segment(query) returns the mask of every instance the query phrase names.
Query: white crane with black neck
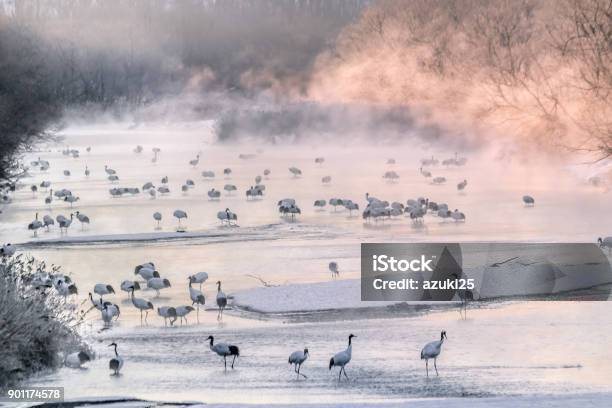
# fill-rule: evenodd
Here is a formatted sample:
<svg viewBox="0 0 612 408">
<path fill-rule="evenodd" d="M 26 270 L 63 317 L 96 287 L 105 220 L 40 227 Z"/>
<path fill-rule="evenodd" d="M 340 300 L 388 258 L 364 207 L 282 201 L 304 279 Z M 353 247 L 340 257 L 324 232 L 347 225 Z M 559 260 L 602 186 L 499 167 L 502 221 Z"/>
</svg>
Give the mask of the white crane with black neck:
<svg viewBox="0 0 612 408">
<path fill-rule="evenodd" d="M 171 287 L 170 281 L 167 279 L 159 277 L 153 277 L 147 281 L 147 287 L 155 290 L 156 292 L 156 297 L 159 297 L 160 291 L 162 289 L 168 288 Z"/>
<path fill-rule="evenodd" d="M 208 273 L 206 272 L 198 272 L 194 274 L 189 276 L 191 283 L 196 283 L 200 285 L 200 290 L 202 289 L 202 285 L 208 278 Z"/>
<path fill-rule="evenodd" d="M 37 235 L 37 231 L 44 226 L 43 222 L 42 222 L 38 219 L 39 215 L 38 211 L 35 216 L 35 220 L 28 224 L 28 229 L 33 231 L 35 238 Z"/>
<path fill-rule="evenodd" d="M 297 374 L 297 378 L 298 380 L 300 375 L 306 378 L 308 377 L 300 372 L 301 365 L 304 363 L 309 356 L 308 348 L 304 348 L 303 352 L 302 350 L 294 351 L 289 357 L 288 362 L 290 365 L 294 365 L 294 370 Z"/>
<path fill-rule="evenodd" d="M 94 285 L 94 293 L 98 294 L 101 298 L 105 295 L 115 294 L 114 288 L 109 284 L 101 283 L 99 283 Z"/>
<path fill-rule="evenodd" d="M 71 295 L 75 295 L 78 294 L 78 290 L 75 284 L 72 284 L 61 279 L 58 279 L 55 285 L 54 285 L 59 295 L 65 298 L 66 298 Z"/>
<path fill-rule="evenodd" d="M 169 306 L 162 306 L 157 309 L 159 315 L 164 318 L 164 323 L 166 327 L 167 325 L 168 318 L 170 321 L 170 325 L 173 326 L 174 322 L 178 319 L 177 315 L 177 311 L 176 308 Z"/>
<path fill-rule="evenodd" d="M 89 298 L 92 304 L 92 308 L 95 308 L 100 311 L 104 309 L 104 302 L 101 295 L 99 300 L 95 300 L 91 292 L 89 292 Z"/>
<path fill-rule="evenodd" d="M 68 354 L 65 358 L 64 363 L 66 367 L 73 368 L 82 368 L 83 365 L 91 360 L 89 354 L 83 351 L 81 351 Z"/>
<path fill-rule="evenodd" d="M 110 326 L 112 322 L 113 318 L 118 319 L 120 315 L 120 310 L 119 306 L 110 302 L 103 302 L 103 308 L 101 311 L 101 316 L 105 326 Z"/>
<path fill-rule="evenodd" d="M 211 335 L 206 339 L 210 341 L 209 348 L 218 355 L 224 357 L 224 365 L 227 370 L 227 362 L 226 360 L 227 356 L 233 356 L 231 367 L 233 370 L 234 366 L 234 363 L 237 357 L 239 357 L 239 349 L 237 346 L 226 343 L 220 343 L 214 344 L 214 337 Z"/>
<path fill-rule="evenodd" d="M 431 342 L 425 345 L 421 352 L 421 359 L 426 361 L 426 372 L 428 378 L 428 360 L 433 358 L 434 362 L 434 366 L 437 376 L 438 372 L 436 364 L 437 357 L 439 356 L 444 341 L 447 337 L 445 331 L 441 331 L 440 340 Z"/>
<path fill-rule="evenodd" d="M 217 320 L 219 321 L 222 320 L 222 316 L 223 312 L 227 305 L 227 297 L 225 293 L 221 290 L 221 281 L 217 281 L 218 289 L 218 290 L 216 298 L 216 302 L 219 309 Z"/>
<path fill-rule="evenodd" d="M 132 287 L 136 290 L 140 290 L 140 284 L 136 281 L 129 280 L 126 280 L 122 281 L 120 286 L 121 290 L 127 293 L 128 295 L 128 299 L 130 298 L 130 294 L 131 288 Z"/>
<path fill-rule="evenodd" d="M 189 285 L 189 290 L 190 298 L 192 302 L 192 306 L 196 305 L 197 322 L 199 323 L 199 306 L 205 304 L 205 298 L 202 292 L 202 291 L 199 290 L 192 287 L 192 281 L 191 277 L 188 277 Z"/>
<path fill-rule="evenodd" d="M 143 310 L 145 313 L 145 317 L 144 321 L 146 325 L 147 321 L 148 313 L 149 310 L 153 310 L 153 305 L 151 302 L 141 298 L 135 298 L 134 293 L 134 288 L 133 285 L 130 289 L 131 293 L 131 297 L 132 303 L 136 308 L 140 310 L 141 323 L 142 325 L 142 318 Z"/>
<path fill-rule="evenodd" d="M 120 371 L 124 364 L 124 361 L 122 357 L 118 354 L 117 349 L 117 345 L 114 341 L 113 343 L 109 344 L 109 347 L 114 347 L 115 358 L 114 356 L 109 362 L 109 370 L 113 370 L 113 374 L 110 375 L 113 375 L 118 376 Z"/>
<path fill-rule="evenodd" d="M 339 366 L 340 368 L 338 379 L 339 382 L 341 379 L 341 375 L 343 372 L 347 380 L 349 380 L 345 370 L 345 366 L 351 361 L 352 353 L 352 338 L 357 336 L 350 334 L 348 338 L 348 345 L 346 349 L 342 351 L 337 353 L 330 359 L 329 366 L 329 371 L 335 366 Z"/>
<path fill-rule="evenodd" d="M 186 316 L 195 309 L 194 308 L 194 307 L 188 305 L 186 306 L 179 306 L 175 308 L 176 312 L 176 315 L 180 321 L 181 326 L 183 323 L 183 319 L 185 322 L 185 324 L 188 324 L 187 318 Z"/>
</svg>

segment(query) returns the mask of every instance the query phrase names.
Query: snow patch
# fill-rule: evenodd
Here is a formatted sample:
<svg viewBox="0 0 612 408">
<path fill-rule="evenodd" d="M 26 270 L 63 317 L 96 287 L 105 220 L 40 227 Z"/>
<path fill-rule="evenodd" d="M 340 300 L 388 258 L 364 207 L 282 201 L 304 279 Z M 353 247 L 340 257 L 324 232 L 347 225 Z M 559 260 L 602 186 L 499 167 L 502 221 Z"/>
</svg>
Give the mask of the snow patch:
<svg viewBox="0 0 612 408">
<path fill-rule="evenodd" d="M 306 284 L 297 284 L 269 287 L 261 287 L 238 292 L 233 295 L 233 306 L 244 309 L 267 313 L 278 313 L 340 309 L 387 306 L 399 302 L 373 301 L 361 302 L 361 279 L 350 279 Z"/>
</svg>

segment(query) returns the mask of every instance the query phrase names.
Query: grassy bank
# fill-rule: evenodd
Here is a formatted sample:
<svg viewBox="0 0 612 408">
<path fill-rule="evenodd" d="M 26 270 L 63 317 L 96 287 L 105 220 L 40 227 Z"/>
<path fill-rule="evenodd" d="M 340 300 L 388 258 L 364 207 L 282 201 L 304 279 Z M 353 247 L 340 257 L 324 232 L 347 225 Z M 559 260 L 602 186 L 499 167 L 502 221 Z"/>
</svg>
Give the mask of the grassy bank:
<svg viewBox="0 0 612 408">
<path fill-rule="evenodd" d="M 43 263 L 22 255 L 10 257 L 2 257 L 0 263 L 0 389 L 16 383 L 38 371 L 57 367 L 62 364 L 64 354 L 74 350 L 81 346 L 81 340 L 75 329 L 78 324 L 78 317 L 68 306 L 64 298 L 60 297 L 53 287 L 36 286 L 31 283 L 36 276 L 58 274 L 58 267 L 49 268 Z"/>
</svg>

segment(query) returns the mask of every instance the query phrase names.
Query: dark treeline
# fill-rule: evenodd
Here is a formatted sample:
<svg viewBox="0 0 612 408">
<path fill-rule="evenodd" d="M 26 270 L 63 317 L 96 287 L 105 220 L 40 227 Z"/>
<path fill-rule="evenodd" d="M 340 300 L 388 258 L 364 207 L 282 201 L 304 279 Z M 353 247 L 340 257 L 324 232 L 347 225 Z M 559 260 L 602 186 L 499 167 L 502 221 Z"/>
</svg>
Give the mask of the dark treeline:
<svg viewBox="0 0 612 408">
<path fill-rule="evenodd" d="M 112 102 L 117 93 L 131 100 L 150 97 L 150 93 L 167 92 L 174 81 L 196 76 L 208 86 L 246 90 L 261 89 L 285 85 L 293 87 L 296 81 L 307 81 L 309 69 L 323 48 L 333 43 L 335 37 L 345 25 L 357 17 L 367 2 L 363 0 L 295 0 L 264 1 L 258 0 L 191 0 L 181 1 L 159 0 L 122 1 L 68 0 L 16 0 L 15 8 L 5 11 L 10 19 L 30 28 L 49 41 L 57 56 L 65 65 L 64 80 L 76 88 L 66 96 L 70 101 L 95 98 L 102 103 Z"/>
<path fill-rule="evenodd" d="M 248 98 L 266 90 L 277 95 L 305 92 L 316 56 L 330 44 L 343 27 L 358 16 L 367 0 L 282 0 L 276 1 L 242 0 L 209 1 L 133 0 L 104 1 L 88 0 L 16 0 L 0 4 L 0 136 L 3 142 L 0 148 L 0 180 L 6 180 L 19 173 L 15 154 L 49 134 L 50 127 L 60 121 L 64 110 L 78 108 L 81 113 L 102 111 L 118 116 L 129 110 L 187 92 L 201 96 L 203 102 L 209 92 L 238 94 Z M 208 101 L 206 105 L 214 111 L 216 105 Z"/>
<path fill-rule="evenodd" d="M 28 148 L 48 135 L 48 127 L 61 116 L 61 105 L 56 102 L 57 93 L 53 86 L 53 72 L 46 59 L 47 50 L 39 38 L 8 24 L 0 24 L 0 182 L 0 186 L 20 173 L 16 154 L 23 149 Z"/>
</svg>

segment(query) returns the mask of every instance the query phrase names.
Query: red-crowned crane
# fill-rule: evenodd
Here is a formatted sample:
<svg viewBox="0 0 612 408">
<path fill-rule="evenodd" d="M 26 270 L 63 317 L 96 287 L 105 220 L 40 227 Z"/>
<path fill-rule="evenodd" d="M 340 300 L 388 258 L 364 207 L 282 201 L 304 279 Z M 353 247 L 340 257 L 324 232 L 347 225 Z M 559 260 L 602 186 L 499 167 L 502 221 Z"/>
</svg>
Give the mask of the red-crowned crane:
<svg viewBox="0 0 612 408">
<path fill-rule="evenodd" d="M 118 376 L 120 371 L 124 364 L 124 361 L 122 357 L 118 354 L 117 349 L 117 345 L 114 341 L 113 343 L 109 344 L 109 347 L 115 346 L 114 347 L 115 358 L 114 356 L 109 362 L 109 370 L 113 370 L 113 374 L 110 375 L 113 375 Z"/>
<path fill-rule="evenodd" d="M 81 352 L 76 352 L 69 354 L 65 357 L 64 363 L 66 367 L 73 368 L 82 368 L 83 364 L 90 361 L 91 357 L 85 351 L 79 351 Z"/>
<path fill-rule="evenodd" d="M 441 331 L 440 340 L 431 342 L 425 345 L 421 352 L 421 359 L 426 361 L 426 372 L 428 378 L 428 359 L 434 359 L 434 366 L 437 376 L 438 372 L 436 362 L 437 358 L 441 352 L 441 348 L 445 339 L 447 338 L 445 331 Z"/>
<path fill-rule="evenodd" d="M 194 274 L 189 276 L 191 283 L 196 283 L 200 285 L 200 290 L 202 289 L 202 285 L 208 278 L 208 273 L 206 272 L 198 272 Z"/>
<path fill-rule="evenodd" d="M 233 356 L 231 367 L 233 370 L 234 366 L 234 363 L 237 357 L 239 357 L 239 349 L 237 346 L 225 343 L 220 343 L 214 344 L 214 338 L 212 335 L 207 338 L 208 341 L 210 339 L 209 348 L 218 355 L 224 357 L 224 365 L 227 370 L 227 362 L 226 360 L 227 356 Z"/>
<path fill-rule="evenodd" d="M 309 356 L 309 352 L 306 347 L 303 351 L 299 350 L 294 352 L 289 356 L 288 363 L 294 366 L 294 370 L 297 374 L 298 380 L 300 375 L 306 378 L 308 377 L 300 372 L 301 365 L 304 363 Z"/>
<path fill-rule="evenodd" d="M 171 287 L 170 281 L 167 279 L 159 277 L 153 277 L 147 281 L 147 287 L 156 290 L 156 297 L 159 297 L 160 292 L 158 292 L 162 289 L 163 289 Z"/>
<path fill-rule="evenodd" d="M 198 324 L 199 322 L 199 306 L 205 304 L 205 298 L 202 292 L 199 290 L 192 287 L 192 282 L 191 277 L 188 277 L 189 285 L 189 290 L 190 298 L 192 301 L 192 306 L 196 305 L 197 309 L 196 310 Z"/>
<path fill-rule="evenodd" d="M 94 286 L 94 292 L 102 297 L 104 295 L 115 294 L 115 292 L 113 288 L 110 284 L 99 283 Z"/>
<path fill-rule="evenodd" d="M 346 349 L 342 351 L 337 353 L 330 359 L 329 366 L 329 371 L 335 366 L 339 366 L 340 368 L 338 379 L 339 382 L 341 379 L 341 375 L 343 372 L 347 380 L 349 380 L 345 370 L 345 366 L 351 361 L 352 353 L 352 338 L 357 336 L 350 334 L 348 338 L 348 345 Z"/>
<path fill-rule="evenodd" d="M 180 319 L 181 326 L 183 322 L 183 318 L 185 320 L 185 324 L 188 324 L 186 316 L 195 309 L 191 306 L 186 305 L 188 306 L 179 306 L 175 308 L 176 312 L 176 316 Z"/>
<path fill-rule="evenodd" d="M 216 302 L 219 309 L 217 320 L 222 320 L 222 316 L 223 312 L 227 305 L 227 297 L 225 293 L 221 290 L 221 281 L 217 281 L 218 289 L 217 295 L 216 298 Z"/>
<path fill-rule="evenodd" d="M 132 287 L 131 290 L 131 297 L 132 303 L 136 308 L 140 310 L 141 323 L 142 325 L 142 316 L 143 310 L 145 313 L 145 318 L 144 322 L 147 323 L 148 312 L 149 310 L 153 310 L 153 305 L 151 302 L 141 298 L 135 298 L 134 293 L 134 287 Z"/>
</svg>

